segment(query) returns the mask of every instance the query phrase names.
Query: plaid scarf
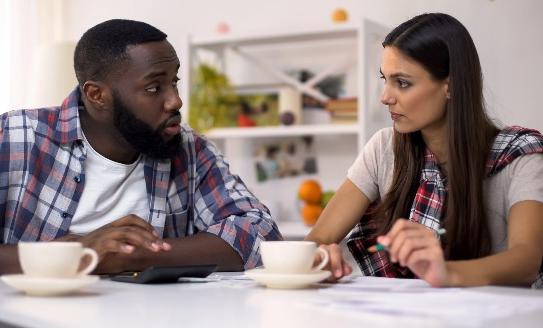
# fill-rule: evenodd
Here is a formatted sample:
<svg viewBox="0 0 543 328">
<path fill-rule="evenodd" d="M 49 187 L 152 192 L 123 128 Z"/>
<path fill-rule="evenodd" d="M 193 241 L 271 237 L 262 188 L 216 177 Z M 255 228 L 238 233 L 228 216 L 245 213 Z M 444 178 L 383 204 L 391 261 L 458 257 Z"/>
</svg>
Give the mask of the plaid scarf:
<svg viewBox="0 0 543 328">
<path fill-rule="evenodd" d="M 442 176 L 437 159 L 433 153 L 426 149 L 420 181 L 409 216 L 410 220 L 424 225 L 435 231 L 440 228 L 441 221 L 447 194 L 446 178 Z M 368 238 L 375 234 L 377 227 L 365 216 L 355 227 L 347 238 L 347 245 L 359 265 L 363 275 L 374 276 L 404 278 L 414 278 L 414 274 L 407 268 L 390 262 L 387 251 L 371 253 L 366 250 L 376 243 L 376 238 Z M 496 137 L 492 146 L 486 165 L 486 176 L 490 177 L 501 171 L 505 167 L 517 158 L 524 155 L 536 153 L 543 153 L 543 136 L 537 131 L 516 126 L 504 128 Z M 532 286 L 538 288 L 543 287 L 543 264 L 536 281 Z"/>
</svg>

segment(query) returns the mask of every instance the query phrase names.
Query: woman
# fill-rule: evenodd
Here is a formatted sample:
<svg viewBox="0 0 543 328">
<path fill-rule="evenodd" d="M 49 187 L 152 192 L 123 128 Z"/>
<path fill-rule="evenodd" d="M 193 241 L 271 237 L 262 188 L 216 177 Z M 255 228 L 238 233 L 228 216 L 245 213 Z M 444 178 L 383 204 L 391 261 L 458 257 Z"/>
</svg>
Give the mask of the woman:
<svg viewBox="0 0 543 328">
<path fill-rule="evenodd" d="M 494 284 L 543 286 L 541 267 L 543 252 L 543 138 L 537 131 L 516 127 L 499 128 L 486 116 L 482 91 L 482 74 L 476 49 L 468 32 L 460 22 L 447 14 L 422 14 L 398 26 L 385 38 L 381 69 L 384 86 L 381 101 L 389 108 L 394 128 L 383 129 L 373 136 L 350 169 L 347 178 L 323 212 L 316 225 L 306 239 L 316 241 L 331 253 L 331 269 L 336 279 L 351 273 L 351 267 L 344 262 L 337 244 L 351 231 L 347 244 L 365 275 L 393 277 L 419 277 L 434 286 L 470 286 Z M 378 242 L 387 249 L 372 254 L 367 248 Z M 435 231 L 442 228 L 446 229 L 446 235 L 438 236 Z"/>
</svg>

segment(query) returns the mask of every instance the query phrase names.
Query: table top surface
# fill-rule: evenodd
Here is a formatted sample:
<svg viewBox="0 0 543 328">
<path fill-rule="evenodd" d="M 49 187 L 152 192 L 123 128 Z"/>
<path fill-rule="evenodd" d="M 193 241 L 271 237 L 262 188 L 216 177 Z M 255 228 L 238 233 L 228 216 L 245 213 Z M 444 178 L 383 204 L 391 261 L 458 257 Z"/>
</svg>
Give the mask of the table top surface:
<svg viewBox="0 0 543 328">
<path fill-rule="evenodd" d="M 543 323 L 543 291 L 519 288 L 487 287 L 464 289 L 402 289 L 388 290 L 388 285 L 371 286 L 362 280 L 356 286 L 346 282 L 340 285 L 318 284 L 305 289 L 293 290 L 268 289 L 244 277 L 242 273 L 216 273 L 206 280 L 182 281 L 174 284 L 148 285 L 131 284 L 101 280 L 72 295 L 53 297 L 39 297 L 27 296 L 0 282 L 0 324 L 24 327 L 158 327 L 162 326 L 207 327 L 360 327 L 364 324 L 370 324 L 374 327 L 400 326 L 455 327 L 461 326 L 526 327 L 540 327 Z M 398 309 L 402 308 L 402 299 L 418 304 L 426 302 L 448 302 L 452 311 L 460 311 L 455 319 L 449 314 L 396 312 L 386 308 L 388 302 Z M 500 317 L 494 317 L 492 313 L 485 315 L 486 321 L 459 320 L 464 316 L 473 316 L 463 299 L 483 305 L 479 311 L 499 312 L 508 304 L 536 304 L 527 310 L 514 313 L 505 313 Z M 400 279 L 389 279 L 392 284 L 403 284 Z"/>
</svg>

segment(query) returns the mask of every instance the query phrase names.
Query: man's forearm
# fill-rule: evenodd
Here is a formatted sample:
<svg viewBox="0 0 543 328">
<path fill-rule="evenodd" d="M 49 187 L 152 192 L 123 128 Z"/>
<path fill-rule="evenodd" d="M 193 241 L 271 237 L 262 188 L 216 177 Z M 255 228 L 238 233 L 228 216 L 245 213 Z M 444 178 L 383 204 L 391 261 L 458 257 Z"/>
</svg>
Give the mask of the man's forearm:
<svg viewBox="0 0 543 328">
<path fill-rule="evenodd" d="M 113 273 L 116 271 L 135 271 L 142 270 L 151 266 L 176 266 L 189 265 L 216 264 L 219 271 L 238 271 L 243 270 L 243 263 L 241 257 L 230 245 L 220 238 L 210 233 L 200 233 L 193 236 L 177 239 L 165 239 L 173 248 L 168 251 L 153 252 L 140 248 L 136 249 L 133 254 L 125 255 L 117 255 L 104 261 L 121 262 L 110 266 L 107 263 L 97 270 L 102 273 Z"/>
<path fill-rule="evenodd" d="M 17 249 L 17 245 L 0 245 L 0 274 L 22 273 L 22 270 L 19 263 Z"/>
</svg>

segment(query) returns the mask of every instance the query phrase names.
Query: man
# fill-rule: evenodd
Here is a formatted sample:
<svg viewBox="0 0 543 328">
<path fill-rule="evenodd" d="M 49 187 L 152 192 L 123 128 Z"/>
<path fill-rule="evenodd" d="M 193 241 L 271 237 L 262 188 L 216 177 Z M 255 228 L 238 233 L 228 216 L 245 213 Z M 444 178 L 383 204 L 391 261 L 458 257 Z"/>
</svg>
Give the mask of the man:
<svg viewBox="0 0 543 328">
<path fill-rule="evenodd" d="M 146 267 L 216 263 L 223 269 L 252 268 L 260 263 L 258 248 L 260 240 L 279 240 L 281 236 L 267 209 L 247 189 L 241 180 L 230 172 L 227 164 L 214 146 L 181 123 L 180 109 L 183 105 L 177 90 L 179 58 L 163 32 L 145 23 L 127 20 L 109 20 L 90 29 L 82 36 L 75 50 L 74 66 L 79 84 L 60 107 L 9 112 L 1 116 L 0 137 L 0 273 L 20 272 L 15 243 L 22 241 L 42 241 L 59 240 L 78 241 L 96 250 L 101 260 L 96 272 L 107 273 L 142 269 Z"/>
</svg>

